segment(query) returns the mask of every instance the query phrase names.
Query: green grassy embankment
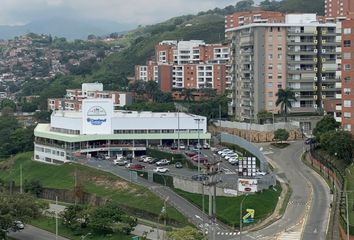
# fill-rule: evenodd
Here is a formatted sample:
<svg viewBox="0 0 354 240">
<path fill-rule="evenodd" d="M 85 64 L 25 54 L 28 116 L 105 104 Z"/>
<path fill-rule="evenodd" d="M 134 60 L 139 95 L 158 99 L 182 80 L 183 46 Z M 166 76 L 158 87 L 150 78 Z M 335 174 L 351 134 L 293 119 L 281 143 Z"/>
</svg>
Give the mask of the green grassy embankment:
<svg viewBox="0 0 354 240">
<path fill-rule="evenodd" d="M 46 188 L 51 188 L 73 190 L 75 182 L 75 171 L 77 175 L 77 181 L 83 186 L 84 191 L 102 197 L 109 198 L 123 206 L 152 215 L 157 217 L 160 212 L 164 202 L 154 194 L 145 188 L 128 182 L 110 173 L 94 169 L 83 165 L 72 163 L 68 163 L 60 166 L 56 166 L 37 162 L 31 160 L 33 152 L 18 154 L 13 159 L 0 162 L 0 179 L 7 181 L 13 180 L 18 187 L 20 179 L 20 164 L 22 167 L 23 181 L 28 181 L 37 180 Z M 188 224 L 187 219 L 173 207 L 167 208 L 169 218 L 174 220 L 184 225 Z"/>
<path fill-rule="evenodd" d="M 243 215 L 247 214 L 246 213 L 246 209 L 255 209 L 255 223 L 259 222 L 263 220 L 273 213 L 278 201 L 281 191 L 281 187 L 278 183 L 275 188 L 271 188 L 262 192 L 251 194 L 247 196 L 243 203 Z M 223 222 L 231 226 L 239 226 L 240 214 L 240 204 L 245 195 L 237 197 L 217 197 L 216 202 L 217 218 Z M 180 195 L 200 208 L 202 208 L 202 195 L 185 192 L 178 189 L 174 190 Z M 208 212 L 208 196 L 205 196 L 205 212 Z"/>
</svg>

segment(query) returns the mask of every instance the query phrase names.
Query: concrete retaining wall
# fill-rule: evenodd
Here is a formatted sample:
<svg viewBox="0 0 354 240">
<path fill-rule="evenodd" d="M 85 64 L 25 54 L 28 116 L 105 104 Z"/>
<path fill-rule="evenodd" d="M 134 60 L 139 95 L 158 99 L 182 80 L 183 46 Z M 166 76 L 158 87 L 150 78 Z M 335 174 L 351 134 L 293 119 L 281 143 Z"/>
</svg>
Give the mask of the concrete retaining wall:
<svg viewBox="0 0 354 240">
<path fill-rule="evenodd" d="M 201 194 L 203 193 L 203 189 L 202 182 L 200 181 L 196 181 L 184 179 L 183 178 L 173 177 L 173 183 L 175 188 L 188 192 L 192 193 Z M 237 196 L 238 192 L 237 190 L 218 187 L 216 187 L 216 195 L 219 196 L 226 196 L 230 197 Z M 205 186 L 204 187 L 204 194 L 209 194 L 209 187 Z"/>
</svg>

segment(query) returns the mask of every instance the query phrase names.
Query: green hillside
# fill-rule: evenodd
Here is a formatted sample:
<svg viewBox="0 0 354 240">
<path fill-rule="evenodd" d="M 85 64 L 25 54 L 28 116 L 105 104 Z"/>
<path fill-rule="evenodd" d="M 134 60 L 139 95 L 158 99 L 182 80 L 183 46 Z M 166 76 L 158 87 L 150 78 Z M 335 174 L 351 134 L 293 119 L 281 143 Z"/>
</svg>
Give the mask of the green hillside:
<svg viewBox="0 0 354 240">
<path fill-rule="evenodd" d="M 128 85 L 128 77 L 134 76 L 134 65 L 144 64 L 153 57 L 155 44 L 163 40 L 203 40 L 207 43 L 224 42 L 224 16 L 239 11 L 246 11 L 254 9 L 252 0 L 245 0 L 233 5 L 228 6 L 222 9 L 218 8 L 204 12 L 201 12 L 196 15 L 188 15 L 172 18 L 164 22 L 155 25 L 141 26 L 127 33 L 117 41 L 117 44 L 124 47 L 123 51 L 108 56 L 100 65 L 97 69 L 93 70 L 91 74 L 60 76 L 55 79 L 45 83 L 41 80 L 27 82 L 23 87 L 33 94 L 41 95 L 42 108 L 45 108 L 47 97 L 61 96 L 65 93 L 65 89 L 69 87 L 79 87 L 82 82 L 92 82 L 97 81 L 101 82 L 105 85 L 105 89 L 115 89 L 126 90 Z M 293 12 L 314 12 L 322 15 L 324 11 L 324 0 L 285 0 L 281 1 L 265 0 L 259 4 L 263 9 L 273 11 L 279 11 L 288 13 Z"/>
</svg>

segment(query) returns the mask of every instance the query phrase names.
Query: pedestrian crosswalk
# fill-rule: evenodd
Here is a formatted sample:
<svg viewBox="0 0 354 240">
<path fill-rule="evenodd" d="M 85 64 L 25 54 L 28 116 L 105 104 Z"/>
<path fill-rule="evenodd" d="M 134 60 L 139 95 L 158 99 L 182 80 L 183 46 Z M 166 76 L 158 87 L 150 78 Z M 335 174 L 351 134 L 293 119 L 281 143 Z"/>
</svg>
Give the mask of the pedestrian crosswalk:
<svg viewBox="0 0 354 240">
<path fill-rule="evenodd" d="M 286 232 L 282 234 L 282 235 L 277 238 L 277 240 L 300 240 L 301 238 L 301 231 L 297 231 L 295 232 Z"/>
</svg>

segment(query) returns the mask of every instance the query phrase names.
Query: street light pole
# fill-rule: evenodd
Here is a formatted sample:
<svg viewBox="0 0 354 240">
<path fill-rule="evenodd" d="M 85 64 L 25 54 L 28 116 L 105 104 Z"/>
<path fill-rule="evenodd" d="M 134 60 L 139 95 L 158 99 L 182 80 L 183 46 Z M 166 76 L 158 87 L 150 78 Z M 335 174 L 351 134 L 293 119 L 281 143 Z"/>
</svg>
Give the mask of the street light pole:
<svg viewBox="0 0 354 240">
<path fill-rule="evenodd" d="M 177 113 L 178 123 L 178 148 L 177 149 L 179 153 L 180 150 L 180 123 L 179 112 L 179 108 Z"/>
<path fill-rule="evenodd" d="M 351 239 L 350 238 L 349 227 L 349 214 L 348 199 L 348 192 L 346 192 L 346 213 L 347 227 L 346 225 L 347 229 L 346 228 L 347 232 L 347 240 Z"/>
<path fill-rule="evenodd" d="M 200 146 L 201 148 L 200 141 L 200 121 L 204 121 L 203 120 L 202 118 L 196 118 L 195 121 L 197 121 L 198 127 L 198 146 L 197 144 L 198 150 L 198 176 L 200 173 Z"/>
<path fill-rule="evenodd" d="M 242 225 L 243 221 L 242 217 L 243 205 L 244 200 L 246 199 L 248 195 L 246 194 L 242 200 L 240 204 L 240 240 L 242 240 Z"/>
</svg>

